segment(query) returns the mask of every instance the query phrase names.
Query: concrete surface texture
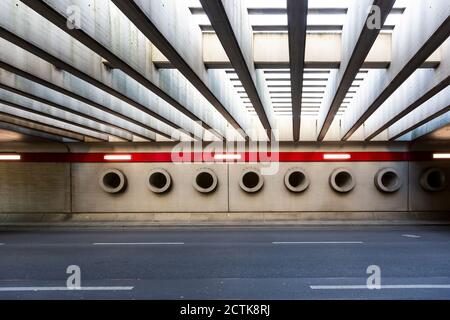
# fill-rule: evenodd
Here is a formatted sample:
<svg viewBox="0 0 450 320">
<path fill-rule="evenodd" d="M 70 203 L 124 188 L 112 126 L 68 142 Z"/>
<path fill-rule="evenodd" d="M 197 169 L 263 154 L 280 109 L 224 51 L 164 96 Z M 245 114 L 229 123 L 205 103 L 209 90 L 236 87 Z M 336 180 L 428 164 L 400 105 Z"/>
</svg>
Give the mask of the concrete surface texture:
<svg viewBox="0 0 450 320">
<path fill-rule="evenodd" d="M 450 299 L 450 253 L 448 249 L 450 238 L 449 227 L 356 227 L 289 228 L 229 229 L 171 229 L 51 230 L 19 230 L 0 231 L 0 299 L 237 299 Z M 381 289 L 369 289 L 366 282 L 373 272 L 366 273 L 369 266 L 378 266 Z M 80 289 L 67 289 L 67 281 L 73 274 L 74 266 L 80 267 Z"/>
<path fill-rule="evenodd" d="M 318 213 L 317 217 L 323 217 L 325 213 L 337 220 L 344 219 L 355 219 L 354 213 L 359 213 L 362 220 L 371 216 L 388 217 L 391 212 L 393 220 L 410 213 L 435 212 L 444 213 L 450 211 L 448 178 L 450 174 L 450 165 L 445 162 L 346 162 L 310 162 L 300 163 L 274 163 L 276 170 L 270 174 L 263 174 L 269 167 L 267 163 L 191 164 L 155 163 L 0 163 L 0 206 L 1 220 L 8 220 L 16 214 L 34 213 L 39 214 L 57 213 L 88 214 L 110 214 L 148 213 L 148 221 L 206 221 L 298 220 Z M 379 171 L 386 168 L 393 169 L 398 173 L 399 190 L 391 193 L 385 192 L 377 188 L 375 180 Z M 330 184 L 330 177 L 335 170 L 341 168 L 352 173 L 354 186 L 351 191 L 344 193 L 333 190 Z M 310 182 L 307 188 L 301 192 L 293 192 L 285 186 L 285 176 L 288 170 L 300 168 L 307 176 Z M 126 180 L 120 192 L 110 193 L 101 187 L 102 174 L 111 169 L 119 171 Z M 164 169 L 171 177 L 171 186 L 163 193 L 152 192 L 149 187 L 149 176 L 156 169 Z M 241 174 L 249 170 L 262 173 L 263 184 L 260 190 L 251 194 L 240 187 Z M 197 174 L 204 169 L 211 170 L 217 177 L 217 186 L 209 193 L 199 192 L 194 186 Z M 439 191 L 425 191 L 420 183 L 422 173 L 433 167 L 441 169 L 447 182 L 431 175 L 430 182 L 443 185 Z M 386 184 L 391 183 L 387 177 Z M 207 178 L 204 183 L 209 183 Z"/>
<path fill-rule="evenodd" d="M 32 222 L 71 221 L 75 223 L 95 222 L 178 222 L 182 223 L 258 221 L 262 222 L 328 220 L 427 220 L 446 219 L 450 210 L 449 193 L 450 165 L 445 161 L 381 161 L 357 162 L 310 162 L 254 163 L 90 163 L 0 162 L 0 222 Z M 126 153 L 131 152 L 171 152 L 175 144 L 158 145 L 142 144 L 118 144 L 113 147 L 109 144 L 71 144 L 5 143 L 0 148 L 1 152 L 72 152 Z M 337 144 L 305 145 L 300 147 L 280 144 L 280 152 L 358 152 L 410 151 L 406 144 L 370 144 L 366 146 L 347 143 L 343 145 Z M 355 187 L 348 193 L 335 192 L 330 185 L 330 175 L 338 168 L 347 169 L 352 173 Z M 107 193 L 100 185 L 101 176 L 109 169 L 119 170 L 127 181 L 120 193 Z M 386 168 L 393 169 L 398 175 L 399 190 L 391 193 L 381 191 L 376 185 L 377 173 Z M 197 174 L 204 169 L 212 170 L 217 178 L 217 186 L 209 193 L 201 193 L 193 187 Z M 260 191 L 252 193 L 245 192 L 240 185 L 242 173 L 250 169 L 262 173 L 263 183 Z M 431 177 L 433 183 L 442 183 L 443 188 L 434 192 L 424 190 L 420 183 L 422 172 L 435 167 L 441 169 L 447 182 Z M 171 185 L 164 193 L 154 193 L 149 187 L 149 174 L 163 168 L 171 178 Z M 285 186 L 286 174 L 290 169 L 301 170 L 309 181 L 308 187 L 300 192 L 294 192 Z M 441 146 L 426 144 L 411 150 L 446 150 Z"/>
</svg>

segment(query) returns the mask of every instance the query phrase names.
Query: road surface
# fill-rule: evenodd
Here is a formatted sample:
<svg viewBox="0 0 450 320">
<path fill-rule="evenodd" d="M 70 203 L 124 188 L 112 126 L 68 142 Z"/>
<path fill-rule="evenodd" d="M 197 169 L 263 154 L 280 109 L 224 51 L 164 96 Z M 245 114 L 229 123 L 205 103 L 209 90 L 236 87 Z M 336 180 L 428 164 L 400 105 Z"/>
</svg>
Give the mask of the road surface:
<svg viewBox="0 0 450 320">
<path fill-rule="evenodd" d="M 0 230 L 0 299 L 450 299 L 450 227 L 440 226 L 390 226 L 372 226 L 281 228 L 246 228 L 120 229 Z M 381 289 L 368 289 L 367 278 L 375 274 L 372 268 L 380 268 Z"/>
</svg>

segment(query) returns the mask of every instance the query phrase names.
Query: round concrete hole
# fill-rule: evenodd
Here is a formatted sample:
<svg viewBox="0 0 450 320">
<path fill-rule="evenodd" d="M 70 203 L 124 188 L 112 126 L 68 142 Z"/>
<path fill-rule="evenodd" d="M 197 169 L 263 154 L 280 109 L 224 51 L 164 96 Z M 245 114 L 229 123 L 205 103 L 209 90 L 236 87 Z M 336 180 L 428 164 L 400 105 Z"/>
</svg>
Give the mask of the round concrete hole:
<svg viewBox="0 0 450 320">
<path fill-rule="evenodd" d="M 341 193 L 345 193 L 349 192 L 354 189 L 356 183 L 352 173 L 348 170 L 346 169 L 337 169 L 331 174 L 330 179 L 330 184 L 332 188 L 336 191 Z"/>
<path fill-rule="evenodd" d="M 395 169 L 387 168 L 383 169 L 382 169 L 376 174 L 375 179 L 375 184 L 378 189 L 379 190 L 383 192 L 390 193 L 392 193 L 398 191 L 401 187 L 401 181 L 400 177 L 398 173 Z"/>
<path fill-rule="evenodd" d="M 436 192 L 443 191 L 447 186 L 447 178 L 445 173 L 442 169 L 438 168 L 432 168 L 425 170 L 422 174 L 420 179 L 420 183 L 423 189 L 430 192 Z"/>
<path fill-rule="evenodd" d="M 193 185 L 196 190 L 202 193 L 209 193 L 215 190 L 217 186 L 218 182 L 218 180 L 217 176 L 213 170 L 209 169 L 201 169 L 196 175 L 194 179 Z"/>
<path fill-rule="evenodd" d="M 151 171 L 148 181 L 148 186 L 151 191 L 155 193 L 163 193 L 167 191 L 168 191 L 171 186 L 172 182 L 170 174 L 165 170 L 163 169 L 155 169 Z"/>
<path fill-rule="evenodd" d="M 124 190 L 126 186 L 126 178 L 124 174 L 120 171 L 116 169 L 109 169 L 104 171 L 100 177 L 99 184 L 100 182 L 100 186 L 105 192 L 110 193 L 118 193 L 124 191 Z"/>
<path fill-rule="evenodd" d="M 290 169 L 286 172 L 284 180 L 285 184 L 285 185 L 288 189 L 289 190 L 293 192 L 302 192 L 306 190 L 309 186 L 310 182 L 309 178 L 305 172 L 301 169 L 293 168 L 294 169 Z"/>
<path fill-rule="evenodd" d="M 262 176 L 258 171 L 250 169 L 246 169 L 242 174 L 239 182 L 240 186 L 244 191 L 249 193 L 253 193 L 257 192 L 263 187 L 264 181 Z"/>
</svg>

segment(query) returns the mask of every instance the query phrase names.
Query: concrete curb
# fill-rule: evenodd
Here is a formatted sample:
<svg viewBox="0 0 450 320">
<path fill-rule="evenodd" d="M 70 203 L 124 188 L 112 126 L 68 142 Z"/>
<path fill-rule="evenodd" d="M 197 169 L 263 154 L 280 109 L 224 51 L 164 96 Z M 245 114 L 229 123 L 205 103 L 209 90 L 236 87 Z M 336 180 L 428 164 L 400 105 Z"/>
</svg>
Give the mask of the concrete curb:
<svg viewBox="0 0 450 320">
<path fill-rule="evenodd" d="M 300 222 L 296 221 L 284 222 L 277 221 L 269 222 L 200 222 L 193 223 L 185 222 L 162 223 L 152 222 L 61 222 L 47 223 L 43 222 L 29 223 L 0 223 L 0 230 L 19 229 L 36 229 L 49 228 L 54 229 L 63 228 L 103 229 L 116 228 L 195 228 L 285 228 L 308 227 L 353 226 L 445 226 L 450 225 L 450 221 L 399 221 L 379 220 L 377 221 L 304 221 Z"/>
</svg>

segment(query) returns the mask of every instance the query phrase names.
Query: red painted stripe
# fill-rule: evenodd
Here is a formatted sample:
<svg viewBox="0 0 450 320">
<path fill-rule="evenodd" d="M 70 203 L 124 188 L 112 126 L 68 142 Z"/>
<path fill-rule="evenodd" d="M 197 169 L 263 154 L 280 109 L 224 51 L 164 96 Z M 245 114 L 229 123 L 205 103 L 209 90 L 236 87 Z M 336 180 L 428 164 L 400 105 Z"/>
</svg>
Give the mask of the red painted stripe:
<svg viewBox="0 0 450 320">
<path fill-rule="evenodd" d="M 433 152 L 333 152 L 278 152 L 268 153 L 246 152 L 238 153 L 242 156 L 240 160 L 215 160 L 213 154 L 205 153 L 177 153 L 165 152 L 143 153 L 21 153 L 21 158 L 20 162 L 60 162 L 83 163 L 99 163 L 116 162 L 147 163 L 157 162 L 161 163 L 180 162 L 215 162 L 217 163 L 226 162 L 326 162 L 391 161 L 395 162 L 400 161 L 426 161 L 433 160 Z M 104 160 L 104 156 L 108 154 L 120 155 L 123 154 L 131 155 L 131 161 L 118 161 Z M 352 158 L 348 160 L 328 160 L 324 159 L 324 154 L 349 154 Z"/>
</svg>

